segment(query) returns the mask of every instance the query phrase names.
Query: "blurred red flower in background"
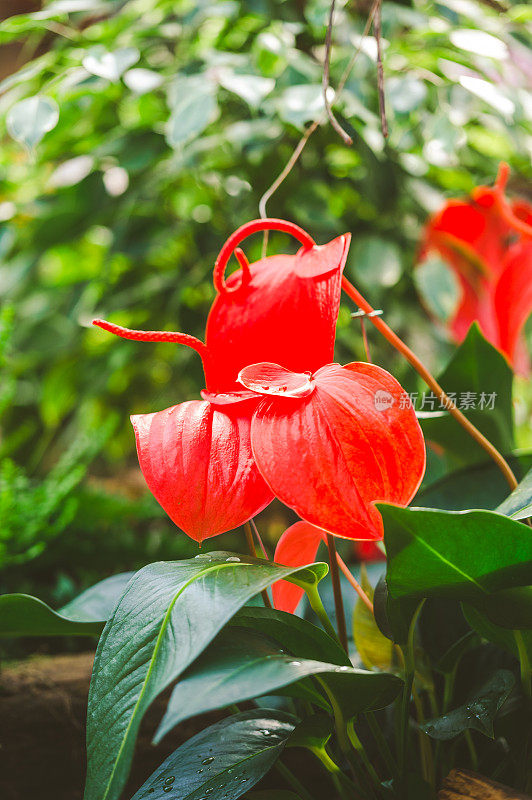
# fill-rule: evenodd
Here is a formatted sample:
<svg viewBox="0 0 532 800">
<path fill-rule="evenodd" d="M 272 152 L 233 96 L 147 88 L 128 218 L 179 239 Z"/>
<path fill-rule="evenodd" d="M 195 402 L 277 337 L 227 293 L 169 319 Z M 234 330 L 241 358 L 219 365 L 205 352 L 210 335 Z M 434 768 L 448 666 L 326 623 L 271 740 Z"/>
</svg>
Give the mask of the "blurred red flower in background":
<svg viewBox="0 0 532 800">
<path fill-rule="evenodd" d="M 448 324 L 451 335 L 458 343 L 464 339 L 471 324 L 477 320 L 485 337 L 506 356 L 515 370 L 526 374 L 529 369 L 529 359 L 520 333 L 532 309 L 532 205 L 520 200 L 507 202 L 505 191 L 509 170 L 507 164 L 501 164 L 494 187 L 479 186 L 467 200 L 451 200 L 428 222 L 420 254 L 420 263 L 436 253 L 451 267 L 460 284 L 461 296 L 457 307 Z"/>
</svg>

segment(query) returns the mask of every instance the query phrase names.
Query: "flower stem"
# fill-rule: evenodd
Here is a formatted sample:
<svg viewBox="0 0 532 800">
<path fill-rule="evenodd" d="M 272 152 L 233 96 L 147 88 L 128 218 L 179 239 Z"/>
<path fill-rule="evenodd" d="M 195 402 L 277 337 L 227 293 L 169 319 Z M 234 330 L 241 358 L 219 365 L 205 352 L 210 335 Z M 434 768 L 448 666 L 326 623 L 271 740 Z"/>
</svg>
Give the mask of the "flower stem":
<svg viewBox="0 0 532 800">
<path fill-rule="evenodd" d="M 325 747 L 309 747 L 309 749 L 320 761 L 329 773 L 338 793 L 343 800 L 359 800 L 359 795 L 355 793 L 355 786 L 347 776 L 333 760 L 328 753 Z"/>
<path fill-rule="evenodd" d="M 372 315 L 368 317 L 372 323 L 380 332 L 405 358 L 415 369 L 429 387 L 438 397 L 441 403 L 478 444 L 484 449 L 497 465 L 503 474 L 512 490 L 516 488 L 517 481 L 513 472 L 503 456 L 494 446 L 470 421 L 458 408 L 423 363 L 390 327 L 380 317 Z M 342 279 L 342 287 L 349 297 L 363 310 L 369 315 L 374 311 L 372 307 L 344 275 Z"/>
<path fill-rule="evenodd" d="M 305 589 L 310 605 L 312 609 L 319 619 L 323 627 L 332 638 L 341 645 L 341 643 L 335 630 L 326 612 L 317 588 L 315 585 L 306 585 Z"/>
<path fill-rule="evenodd" d="M 361 586 L 354 577 L 349 569 L 339 554 L 337 552 L 337 562 L 345 577 L 372 614 L 374 613 L 374 607 L 371 600 Z"/>
<path fill-rule="evenodd" d="M 379 748 L 379 750 L 389 770 L 392 777 L 396 776 L 397 772 L 397 766 L 388 743 L 375 717 L 374 713 L 370 711 L 365 714 L 371 732 Z"/>
<path fill-rule="evenodd" d="M 516 629 L 513 631 L 519 655 L 521 682 L 524 694 L 527 698 L 532 699 L 532 669 L 528 653 L 521 630 Z"/>
<path fill-rule="evenodd" d="M 280 761 L 277 761 L 275 766 L 278 771 L 287 782 L 298 794 L 303 800 L 314 800 L 313 796 L 310 794 L 296 776 L 292 772 L 289 768 Z"/>
<path fill-rule="evenodd" d="M 397 734 L 397 755 L 399 767 L 399 775 L 400 797 L 407 799 L 407 789 L 406 770 L 409 746 L 409 713 L 415 672 L 414 641 L 415 629 L 418 617 L 423 606 L 424 601 L 419 604 L 410 625 L 406 647 L 400 648 L 404 662 L 404 686 L 400 701 Z"/>
<path fill-rule="evenodd" d="M 253 534 L 251 526 L 249 522 L 246 522 L 244 525 L 245 536 L 249 552 L 251 556 L 256 557 L 256 551 L 253 538 Z M 272 604 L 268 594 L 267 589 L 262 589 L 261 594 L 265 607 L 272 609 Z"/>
<path fill-rule="evenodd" d="M 346 653 L 348 652 L 348 647 L 346 623 L 338 565 L 337 554 L 333 535 L 327 534 L 327 543 L 332 584 L 333 588 L 336 617 L 338 632 L 338 637 Z"/>
<path fill-rule="evenodd" d="M 357 734 L 354 725 L 354 721 L 350 720 L 347 726 L 347 731 L 350 742 L 363 764 L 371 779 L 373 785 L 372 790 L 375 790 L 379 796 L 381 789 L 381 782 L 365 751 L 364 747 Z"/>
</svg>

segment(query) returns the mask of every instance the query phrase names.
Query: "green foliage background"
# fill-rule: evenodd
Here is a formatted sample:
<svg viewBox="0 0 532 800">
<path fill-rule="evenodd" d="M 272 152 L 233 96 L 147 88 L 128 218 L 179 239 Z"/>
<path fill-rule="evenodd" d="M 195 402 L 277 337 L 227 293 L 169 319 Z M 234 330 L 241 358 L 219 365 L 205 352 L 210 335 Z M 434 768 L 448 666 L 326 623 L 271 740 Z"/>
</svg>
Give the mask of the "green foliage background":
<svg viewBox="0 0 532 800">
<path fill-rule="evenodd" d="M 142 492 L 134 474 L 134 441 L 128 418 L 131 413 L 155 411 L 196 396 L 202 385 L 201 365 L 193 351 L 169 344 L 148 345 L 119 340 L 89 326 L 92 316 L 102 316 L 129 327 L 182 330 L 201 337 L 212 297 L 211 270 L 222 243 L 237 226 L 257 216 L 259 200 L 293 153 L 307 123 L 322 115 L 321 83 L 328 4 L 322 0 L 215 2 L 179 0 L 52 0 L 41 12 L 10 17 L 0 25 L 0 43 L 21 42 L 20 68 L 0 84 L 0 113 L 3 138 L 0 156 L 0 300 L 1 304 L 0 479 L 5 515 L 0 534 L 5 586 L 50 579 L 57 599 L 69 599 L 73 585 L 155 559 L 189 554 L 192 548 Z M 347 230 L 354 238 L 346 272 L 384 312 L 387 320 L 437 371 L 453 351 L 440 327 L 432 323 L 420 303 L 413 278 L 416 251 L 426 216 L 448 198 L 469 192 L 477 183 L 492 183 L 500 158 L 509 161 L 513 171 L 511 192 L 531 194 L 532 112 L 529 90 L 532 74 L 530 6 L 513 4 L 505 15 L 473 0 L 417 1 L 383 4 L 382 20 L 389 140 L 383 140 L 378 112 L 374 38 L 361 38 L 370 4 L 340 3 L 336 14 L 330 84 L 335 88 L 357 46 L 362 48 L 335 108 L 355 138 L 348 149 L 326 123 L 309 140 L 294 170 L 268 203 L 268 214 L 295 220 L 321 243 Z M 340 311 L 338 360 L 365 357 L 358 328 L 347 306 Z M 371 355 L 412 389 L 418 384 L 405 365 L 370 331 Z M 432 284 L 432 301 L 447 309 L 452 286 Z M 259 237 L 245 245 L 250 260 L 260 256 Z M 295 246 L 281 237 L 271 237 L 270 250 Z M 23 572 L 13 564 L 38 556 Z M 45 507 L 36 530 L 33 508 Z M 16 105 L 38 95 L 33 105 Z"/>
</svg>

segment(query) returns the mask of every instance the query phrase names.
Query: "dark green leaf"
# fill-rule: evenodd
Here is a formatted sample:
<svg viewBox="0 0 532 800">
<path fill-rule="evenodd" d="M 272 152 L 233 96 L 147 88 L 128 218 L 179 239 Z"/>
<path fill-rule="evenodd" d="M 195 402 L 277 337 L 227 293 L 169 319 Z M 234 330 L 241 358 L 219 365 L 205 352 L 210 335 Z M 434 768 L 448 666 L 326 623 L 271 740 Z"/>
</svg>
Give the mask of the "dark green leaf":
<svg viewBox="0 0 532 800">
<path fill-rule="evenodd" d="M 528 630 L 516 631 L 494 624 L 487 616 L 471 605 L 463 604 L 464 615 L 468 623 L 480 636 L 513 654 L 517 658 L 519 658 L 519 649 L 516 639 L 516 635 L 521 637 L 531 663 L 532 663 L 532 631 Z"/>
<path fill-rule="evenodd" d="M 294 717 L 279 711 L 256 709 L 231 716 L 199 733 L 180 747 L 161 765 L 134 795 L 132 800 L 166 800 L 170 795 L 173 800 L 207 797 L 211 800 L 236 800 L 250 789 L 268 772 L 280 755 L 297 722 Z"/>
<path fill-rule="evenodd" d="M 39 599 L 25 594 L 9 594 L 0 596 L 0 637 L 41 636 L 96 636 L 100 634 L 106 621 L 124 590 L 133 573 L 123 573 L 106 579 L 94 585 L 57 612 Z"/>
<path fill-rule="evenodd" d="M 382 708 L 390 704 L 400 690 L 402 683 L 400 679 L 387 673 L 372 673 L 361 671 L 355 674 L 350 672 L 352 665 L 342 648 L 323 631 L 307 621 L 284 612 L 261 608 L 244 608 L 236 615 L 235 622 L 240 626 L 244 625 L 262 633 L 278 642 L 283 648 L 297 659 L 314 659 L 321 661 L 325 659 L 329 662 L 344 667 L 343 672 L 322 674 L 321 679 L 338 699 L 347 717 L 366 711 Z M 290 688 L 290 693 L 301 687 L 301 683 Z M 379 682 L 374 679 L 381 678 Z"/>
<path fill-rule="evenodd" d="M 505 453 L 511 452 L 513 445 L 512 371 L 503 355 L 484 338 L 475 322 L 471 327 L 466 338 L 456 351 L 451 361 L 438 380 L 447 393 L 455 395 L 455 401 L 468 418 L 479 428 L 498 449 Z M 459 463 L 473 463 L 487 460 L 486 454 L 448 413 L 441 417 L 423 420 L 421 424 L 426 438 L 440 444 Z M 474 393 L 475 408 L 466 410 L 466 393 Z M 494 395 L 494 405 L 492 409 L 489 398 Z"/>
<path fill-rule="evenodd" d="M 514 674 L 508 670 L 501 669 L 497 671 L 489 681 L 465 704 L 438 718 L 432 719 L 420 727 L 433 739 L 446 740 L 451 739 L 468 729 L 477 730 L 489 737 L 494 738 L 493 722 L 499 711 L 509 696 L 515 684 Z"/>
<path fill-rule="evenodd" d="M 452 672 L 464 652 L 471 646 L 478 642 L 478 638 L 468 625 L 458 602 L 447 598 L 431 598 L 425 602 L 419 620 L 419 632 L 423 648 L 430 658 L 434 668 L 444 673 Z"/>
<path fill-rule="evenodd" d="M 473 509 L 495 510 L 510 517 L 499 504 L 508 496 L 508 484 L 497 465 L 490 461 L 485 463 L 472 465 L 456 470 L 448 474 L 427 486 L 422 486 L 411 505 L 457 511 Z M 517 456 L 507 456 L 507 460 L 517 477 L 532 466 L 532 454 L 521 454 Z"/>
<path fill-rule="evenodd" d="M 287 745 L 289 747 L 300 747 L 319 750 L 324 749 L 334 730 L 334 721 L 330 715 L 320 714 L 314 714 L 301 721 L 296 727 L 289 739 Z"/>
<path fill-rule="evenodd" d="M 155 743 L 180 722 L 188 717 L 262 695 L 275 694 L 278 690 L 311 675 L 334 676 L 343 684 L 343 695 L 349 696 L 350 709 L 365 710 L 380 704 L 387 690 L 391 701 L 399 689 L 400 683 L 394 676 L 355 669 L 349 666 L 302 658 L 294 647 L 290 648 L 292 655 L 282 648 L 274 641 L 255 631 L 231 626 L 220 633 L 207 649 L 184 674 L 172 693 L 165 715 L 155 735 Z M 290 688 L 284 691 L 290 695 Z"/>
<path fill-rule="evenodd" d="M 374 598 L 374 610 L 375 620 L 382 634 L 396 644 L 406 644 L 411 623 L 419 603 L 417 599 L 404 598 L 398 599 L 392 597 L 389 591 L 386 579 L 383 575 L 375 587 Z"/>
<path fill-rule="evenodd" d="M 496 513 L 487 511 L 452 512 L 428 509 L 405 509 L 379 503 L 384 522 L 388 560 L 387 581 L 391 594 L 397 598 L 448 596 L 473 602 L 485 602 L 489 594 L 512 587 L 526 585 L 530 582 L 532 571 L 532 529 Z"/>
<path fill-rule="evenodd" d="M 181 674 L 201 653 L 237 611 L 256 594 L 276 580 L 287 578 L 303 586 L 316 584 L 327 571 L 326 565 L 319 564 L 299 570 L 224 552 L 214 552 L 183 561 L 155 563 L 142 569 L 134 576 L 104 630 L 97 649 L 89 697 L 87 732 L 88 765 L 85 800 L 109 800 L 119 796 L 129 771 L 136 737 L 143 715 L 153 699 Z"/>
</svg>

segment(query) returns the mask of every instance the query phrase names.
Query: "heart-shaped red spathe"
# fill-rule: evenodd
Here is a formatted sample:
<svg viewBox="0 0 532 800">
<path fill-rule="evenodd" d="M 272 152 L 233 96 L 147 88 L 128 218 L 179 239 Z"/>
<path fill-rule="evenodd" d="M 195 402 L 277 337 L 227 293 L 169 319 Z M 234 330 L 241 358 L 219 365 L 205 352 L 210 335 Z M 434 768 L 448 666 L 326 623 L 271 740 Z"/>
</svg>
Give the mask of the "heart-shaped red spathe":
<svg viewBox="0 0 532 800">
<path fill-rule="evenodd" d="M 261 476 L 253 459 L 250 441 L 250 422 L 251 410 L 243 410 L 241 403 L 221 412 L 207 402 L 189 401 L 156 413 L 133 416 L 131 420 L 135 431 L 139 463 L 146 482 L 154 496 L 176 525 L 197 542 L 238 527 L 257 514 L 271 502 L 273 495 Z"/>
<path fill-rule="evenodd" d="M 274 561 L 285 566 L 305 566 L 315 561 L 320 543 L 325 540 L 326 532 L 306 522 L 299 521 L 288 528 L 281 536 L 277 544 L 274 556 Z M 294 613 L 304 593 L 303 589 L 288 581 L 281 580 L 272 584 L 273 603 L 275 608 L 290 613 Z"/>
<path fill-rule="evenodd" d="M 213 304 L 207 323 L 206 342 L 209 358 L 205 365 L 207 389 L 209 393 L 225 393 L 238 389 L 237 376 L 243 368 L 258 362 L 273 362 L 295 372 L 312 372 L 333 360 L 335 332 L 340 302 L 341 280 L 351 237 L 346 234 L 322 246 L 305 246 L 295 255 L 278 255 L 265 258 L 249 265 L 246 271 L 239 269 L 230 276 Z"/>
<path fill-rule="evenodd" d="M 306 521 L 333 534 L 350 539 L 375 540 L 383 537 L 382 520 L 373 503 L 382 501 L 406 506 L 413 497 L 423 477 L 425 466 L 425 450 L 422 431 L 402 386 L 387 372 L 376 365 L 358 362 L 343 366 L 333 364 L 323 367 L 312 378 L 313 390 L 310 395 L 299 399 L 281 396 L 264 398 L 256 408 L 251 424 L 251 438 L 254 457 L 261 473 L 275 495 Z"/>
</svg>

